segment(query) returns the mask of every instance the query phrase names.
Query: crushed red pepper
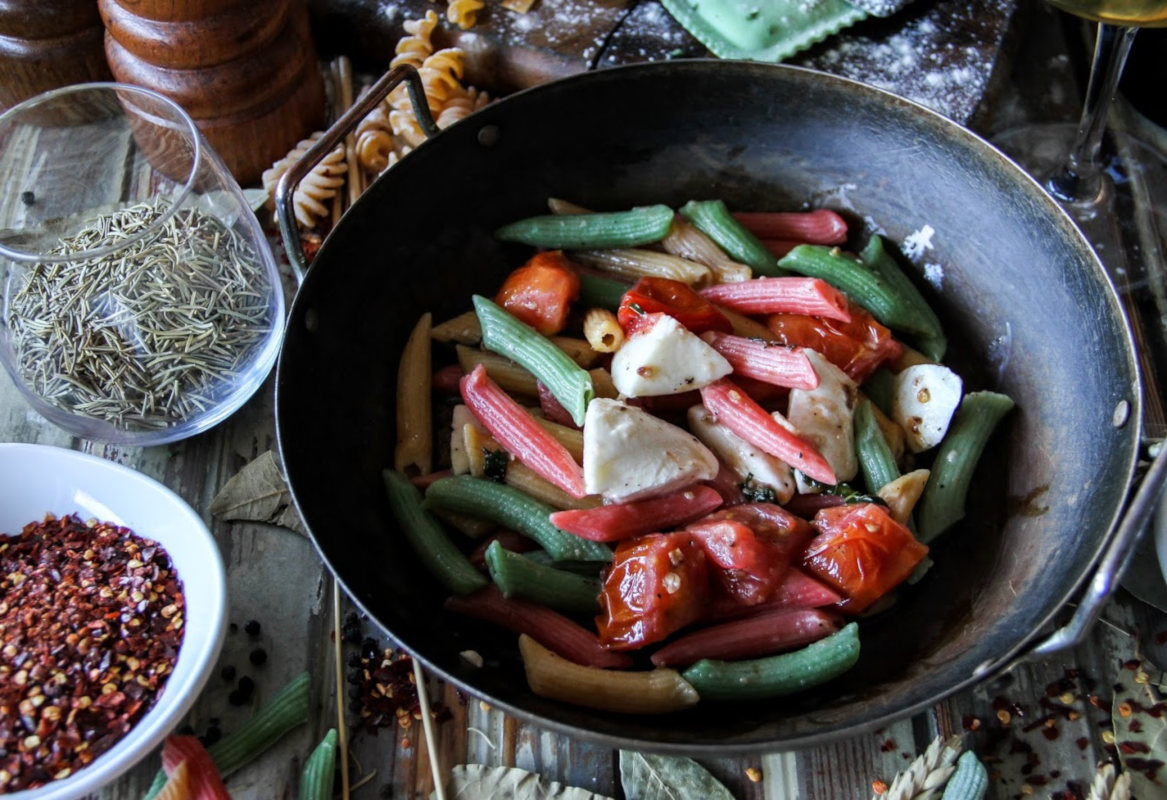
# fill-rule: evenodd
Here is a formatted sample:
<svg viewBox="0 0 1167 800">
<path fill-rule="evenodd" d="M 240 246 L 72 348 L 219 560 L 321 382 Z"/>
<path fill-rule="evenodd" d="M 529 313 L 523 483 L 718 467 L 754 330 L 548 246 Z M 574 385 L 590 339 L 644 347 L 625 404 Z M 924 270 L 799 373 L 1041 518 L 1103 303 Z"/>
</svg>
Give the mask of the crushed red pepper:
<svg viewBox="0 0 1167 800">
<path fill-rule="evenodd" d="M 0 793 L 35 787 L 73 774 L 116 744 L 151 707 L 172 672 L 183 637 L 185 600 L 179 579 L 163 547 L 123 527 L 97 522 L 86 523 L 76 516 L 50 517 L 27 524 L 18 535 L 0 535 L 0 680 Z"/>
</svg>

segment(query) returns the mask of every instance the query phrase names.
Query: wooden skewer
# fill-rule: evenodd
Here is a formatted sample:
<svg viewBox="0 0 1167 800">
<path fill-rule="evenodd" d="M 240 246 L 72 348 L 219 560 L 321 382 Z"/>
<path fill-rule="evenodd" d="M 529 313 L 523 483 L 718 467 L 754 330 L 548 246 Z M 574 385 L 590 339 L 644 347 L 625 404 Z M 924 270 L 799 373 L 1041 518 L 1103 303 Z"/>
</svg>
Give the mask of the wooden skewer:
<svg viewBox="0 0 1167 800">
<path fill-rule="evenodd" d="M 436 736 L 430 708 L 430 704 L 424 676 L 419 662 L 416 658 L 412 660 L 417 694 L 421 710 L 423 730 L 428 751 L 432 777 L 434 782 L 436 800 L 446 800 L 445 786 L 440 763 L 440 756 L 437 746 Z"/>
<path fill-rule="evenodd" d="M 362 172 L 357 158 L 355 134 L 351 132 L 345 138 L 347 170 L 348 206 L 352 206 L 363 192 L 365 187 Z M 354 86 L 351 61 L 347 56 L 339 56 L 337 73 L 340 81 L 340 95 L 345 109 L 351 106 L 354 101 Z"/>
<path fill-rule="evenodd" d="M 333 585 L 334 647 L 336 682 L 335 688 L 338 723 L 338 739 L 341 775 L 341 800 L 349 800 L 350 794 L 348 759 L 348 744 L 344 702 L 345 695 L 343 659 L 342 647 L 343 643 L 342 631 L 341 588 L 338 580 L 334 576 Z"/>
</svg>

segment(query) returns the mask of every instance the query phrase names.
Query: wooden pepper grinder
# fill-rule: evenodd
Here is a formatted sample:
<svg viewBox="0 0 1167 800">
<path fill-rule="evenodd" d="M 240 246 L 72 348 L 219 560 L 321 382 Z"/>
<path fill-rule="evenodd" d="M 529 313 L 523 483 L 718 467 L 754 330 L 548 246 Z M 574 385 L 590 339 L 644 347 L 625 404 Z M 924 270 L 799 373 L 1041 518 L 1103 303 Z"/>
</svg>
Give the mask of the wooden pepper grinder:
<svg viewBox="0 0 1167 800">
<path fill-rule="evenodd" d="M 242 186 L 258 183 L 262 171 L 284 155 L 298 142 L 323 125 L 325 110 L 325 89 L 309 25 L 307 5 L 297 0 L 97 0 L 105 31 L 105 52 L 115 79 L 155 90 L 182 105 Z"/>
<path fill-rule="evenodd" d="M 0 0 L 0 112 L 44 91 L 75 83 L 111 80 L 102 43 L 103 31 L 102 23 L 93 0 L 58 0 L 52 3 L 41 0 Z"/>
</svg>

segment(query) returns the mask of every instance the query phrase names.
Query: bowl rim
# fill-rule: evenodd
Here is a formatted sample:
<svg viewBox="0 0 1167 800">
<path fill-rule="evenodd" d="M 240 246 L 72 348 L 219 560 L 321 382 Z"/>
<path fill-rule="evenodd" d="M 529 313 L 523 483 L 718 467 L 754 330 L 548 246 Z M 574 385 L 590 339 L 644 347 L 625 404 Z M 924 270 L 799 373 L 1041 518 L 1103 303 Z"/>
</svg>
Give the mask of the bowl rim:
<svg viewBox="0 0 1167 800">
<path fill-rule="evenodd" d="M 136 495 L 151 493 L 158 497 L 176 517 L 172 530 L 182 531 L 186 542 L 195 544 L 200 556 L 199 568 L 201 588 L 196 606 L 206 605 L 205 622 L 208 631 L 204 637 L 191 639 L 187 627 L 173 670 L 156 702 L 120 740 L 90 764 L 64 779 L 6 795 L 17 800 L 69 800 L 98 790 L 132 768 L 164 741 L 194 704 L 211 675 L 226 636 L 228 603 L 226 574 L 219 547 L 208 527 L 189 504 L 175 492 L 150 476 L 102 457 L 58 446 L 28 443 L 0 443 L 0 472 L 6 462 L 36 462 L 56 469 L 58 475 L 68 474 L 70 484 L 81 484 L 86 477 L 98 476 L 131 486 Z M 171 555 L 172 551 L 154 532 L 147 534 L 129 526 L 138 535 L 156 539 Z M 186 599 L 188 579 L 183 577 L 184 568 L 175 563 Z M 56 514 L 73 513 L 54 509 Z"/>
<path fill-rule="evenodd" d="M 192 117 L 179 105 L 168 97 L 148 88 L 125 83 L 108 81 L 74 84 L 47 91 L 27 99 L 0 114 L 0 132 L 22 115 L 61 98 L 95 92 L 111 92 L 115 94 L 140 95 L 160 105 L 173 115 L 174 129 L 184 131 L 186 138 L 192 145 L 192 158 L 189 172 L 175 193 L 167 198 L 171 205 L 141 231 L 107 247 L 99 247 L 66 256 L 30 252 L 14 249 L 0 242 L 0 255 L 23 263 L 61 263 L 98 258 L 125 247 L 155 234 L 159 227 L 176 214 L 192 191 L 206 153 L 200 132 Z"/>
</svg>

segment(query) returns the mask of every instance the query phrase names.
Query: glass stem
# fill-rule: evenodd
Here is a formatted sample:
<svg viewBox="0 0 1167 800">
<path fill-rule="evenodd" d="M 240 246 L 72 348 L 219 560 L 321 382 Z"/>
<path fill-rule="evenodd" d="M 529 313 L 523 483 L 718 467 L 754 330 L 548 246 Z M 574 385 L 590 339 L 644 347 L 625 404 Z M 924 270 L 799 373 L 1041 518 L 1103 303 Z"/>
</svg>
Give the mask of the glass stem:
<svg viewBox="0 0 1167 800">
<path fill-rule="evenodd" d="M 1063 167 L 1049 179 L 1047 186 L 1052 193 L 1063 201 L 1075 203 L 1089 202 L 1099 196 L 1102 165 L 1099 156 L 1108 115 L 1125 63 L 1138 28 L 1133 26 L 1117 26 L 1103 23 L 1099 24 L 1083 110 L 1074 142 Z"/>
</svg>

